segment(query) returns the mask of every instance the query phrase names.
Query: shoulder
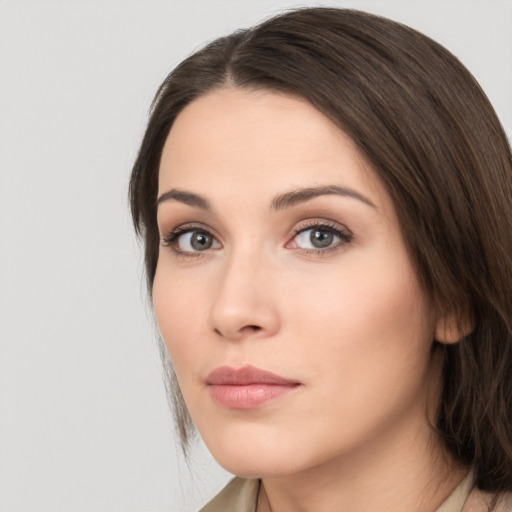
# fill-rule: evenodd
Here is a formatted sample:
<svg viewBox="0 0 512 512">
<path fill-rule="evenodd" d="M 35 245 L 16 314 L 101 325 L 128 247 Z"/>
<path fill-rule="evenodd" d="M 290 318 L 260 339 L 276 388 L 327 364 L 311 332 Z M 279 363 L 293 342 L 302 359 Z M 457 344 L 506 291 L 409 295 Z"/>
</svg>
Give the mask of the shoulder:
<svg viewBox="0 0 512 512">
<path fill-rule="evenodd" d="M 213 499 L 200 510 L 200 512 L 225 512 L 228 510 L 234 512 L 255 512 L 260 484 L 259 479 L 244 479 L 236 477 L 231 480 Z"/>
<path fill-rule="evenodd" d="M 493 504 L 494 498 L 494 494 L 482 491 L 476 488 L 474 488 L 468 497 L 462 512 L 488 512 L 490 505 Z M 506 492 L 498 497 L 495 506 L 492 510 L 494 512 L 512 512 L 512 492 Z"/>
</svg>

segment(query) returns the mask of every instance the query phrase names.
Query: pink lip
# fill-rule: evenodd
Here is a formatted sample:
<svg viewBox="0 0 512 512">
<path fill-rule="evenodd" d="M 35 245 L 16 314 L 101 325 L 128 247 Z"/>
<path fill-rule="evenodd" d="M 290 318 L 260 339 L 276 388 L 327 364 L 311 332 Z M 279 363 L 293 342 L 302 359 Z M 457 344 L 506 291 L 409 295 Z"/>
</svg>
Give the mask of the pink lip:
<svg viewBox="0 0 512 512">
<path fill-rule="evenodd" d="M 216 368 L 206 379 L 211 396 L 219 405 L 231 409 L 253 409 L 261 406 L 270 401 L 289 393 L 300 386 L 300 382 L 289 380 L 274 374 L 251 366 L 247 366 L 237 369 L 226 366 Z"/>
</svg>

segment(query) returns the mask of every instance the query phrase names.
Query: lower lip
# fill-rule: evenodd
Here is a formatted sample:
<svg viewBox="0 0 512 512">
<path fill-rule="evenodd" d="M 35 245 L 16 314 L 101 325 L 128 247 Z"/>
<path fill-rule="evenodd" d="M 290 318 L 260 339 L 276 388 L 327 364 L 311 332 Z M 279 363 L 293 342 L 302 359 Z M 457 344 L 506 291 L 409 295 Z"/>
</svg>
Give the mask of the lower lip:
<svg viewBox="0 0 512 512">
<path fill-rule="evenodd" d="M 260 407 L 267 403 L 284 396 L 295 390 L 299 384 L 287 385 L 256 383 L 245 385 L 209 385 L 210 394 L 217 403 L 225 408 L 246 410 Z"/>
</svg>

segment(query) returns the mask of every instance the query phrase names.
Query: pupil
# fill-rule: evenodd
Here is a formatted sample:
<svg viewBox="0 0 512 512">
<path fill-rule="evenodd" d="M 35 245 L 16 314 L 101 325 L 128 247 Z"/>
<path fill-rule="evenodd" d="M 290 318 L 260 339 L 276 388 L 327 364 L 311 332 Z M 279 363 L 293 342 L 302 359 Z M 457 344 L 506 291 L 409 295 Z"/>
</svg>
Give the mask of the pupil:
<svg viewBox="0 0 512 512">
<path fill-rule="evenodd" d="M 194 233 L 191 239 L 191 243 L 192 247 L 196 250 L 204 250 L 210 248 L 212 244 L 212 240 L 210 236 L 206 234 L 202 233 Z"/>
<path fill-rule="evenodd" d="M 333 238 L 333 234 L 329 232 L 324 231 L 320 231 L 312 231 L 311 236 L 311 242 L 314 247 L 319 248 L 323 248 L 329 246 L 332 242 Z"/>
</svg>

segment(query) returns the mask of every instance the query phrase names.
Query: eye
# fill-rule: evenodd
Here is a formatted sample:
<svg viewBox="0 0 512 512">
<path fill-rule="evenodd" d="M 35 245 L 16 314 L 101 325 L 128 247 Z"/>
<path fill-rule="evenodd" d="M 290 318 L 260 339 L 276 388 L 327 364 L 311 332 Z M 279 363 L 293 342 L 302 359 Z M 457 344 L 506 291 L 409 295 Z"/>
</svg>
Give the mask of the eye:
<svg viewBox="0 0 512 512">
<path fill-rule="evenodd" d="M 170 247 L 176 252 L 185 254 L 203 252 L 212 249 L 217 249 L 221 247 L 220 243 L 215 238 L 211 233 L 204 229 L 182 227 L 173 231 L 168 237 L 162 238 L 162 245 Z"/>
<path fill-rule="evenodd" d="M 350 242 L 352 238 L 351 234 L 348 230 L 344 230 L 335 226 L 320 224 L 316 224 L 308 227 L 298 229 L 291 243 L 291 248 L 304 249 L 302 250 L 317 252 L 325 252 Z"/>
<path fill-rule="evenodd" d="M 312 249 L 310 248 L 322 249 L 328 247 L 336 240 L 336 236 L 331 232 L 324 229 L 308 229 L 297 235 L 296 242 L 299 247 Z"/>
</svg>

